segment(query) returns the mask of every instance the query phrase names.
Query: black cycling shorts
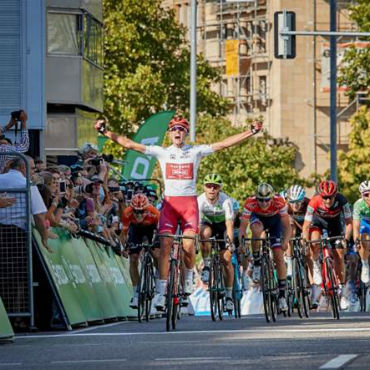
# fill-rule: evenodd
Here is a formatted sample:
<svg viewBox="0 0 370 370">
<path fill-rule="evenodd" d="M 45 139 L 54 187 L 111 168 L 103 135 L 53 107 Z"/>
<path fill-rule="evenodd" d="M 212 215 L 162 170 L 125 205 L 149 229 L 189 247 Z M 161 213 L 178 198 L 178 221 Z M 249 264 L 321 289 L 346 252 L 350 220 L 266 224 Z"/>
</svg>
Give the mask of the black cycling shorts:
<svg viewBox="0 0 370 370">
<path fill-rule="evenodd" d="M 134 245 L 129 249 L 129 254 L 131 254 L 140 253 L 140 252 L 142 248 L 141 247 L 137 247 L 138 244 L 147 243 L 151 243 L 153 238 L 154 231 L 156 230 L 156 224 L 150 225 L 131 224 L 129 228 L 128 237 L 128 244 Z"/>
<path fill-rule="evenodd" d="M 217 239 L 223 239 L 225 238 L 226 226 L 225 222 L 215 223 L 202 222 L 202 225 L 205 225 L 210 227 L 212 231 L 212 235 L 211 236 L 216 238 Z M 219 245 L 221 250 L 223 250 L 227 249 L 225 242 L 220 242 Z"/>
</svg>

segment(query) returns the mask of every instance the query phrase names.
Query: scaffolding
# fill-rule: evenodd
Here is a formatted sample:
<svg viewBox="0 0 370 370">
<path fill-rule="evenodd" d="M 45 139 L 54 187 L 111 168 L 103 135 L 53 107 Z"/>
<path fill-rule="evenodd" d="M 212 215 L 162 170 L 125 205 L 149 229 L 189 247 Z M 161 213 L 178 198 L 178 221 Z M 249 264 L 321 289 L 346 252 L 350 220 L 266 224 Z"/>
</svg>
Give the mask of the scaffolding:
<svg viewBox="0 0 370 370">
<path fill-rule="evenodd" d="M 268 20 L 267 0 L 257 0 L 245 2 L 234 2 L 230 3 L 223 0 L 203 1 L 200 8 L 198 32 L 199 38 L 199 49 L 213 66 L 221 68 L 223 72 L 222 81 L 218 87 L 220 94 L 229 100 L 232 111 L 232 119 L 235 124 L 239 124 L 250 118 L 260 115 L 265 116 L 270 105 L 269 90 L 269 81 L 270 61 L 267 44 L 268 33 L 270 26 Z M 235 74 L 226 73 L 227 57 L 225 51 L 225 46 L 229 40 L 234 40 L 238 42 L 237 53 L 237 70 Z"/>
</svg>

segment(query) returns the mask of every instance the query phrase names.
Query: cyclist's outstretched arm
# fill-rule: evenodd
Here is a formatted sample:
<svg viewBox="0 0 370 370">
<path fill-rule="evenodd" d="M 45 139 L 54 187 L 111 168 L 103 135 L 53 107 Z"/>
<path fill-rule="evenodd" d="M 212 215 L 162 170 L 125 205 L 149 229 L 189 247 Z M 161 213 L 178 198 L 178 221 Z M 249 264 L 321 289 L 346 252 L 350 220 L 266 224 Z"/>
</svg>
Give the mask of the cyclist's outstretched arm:
<svg viewBox="0 0 370 370">
<path fill-rule="evenodd" d="M 252 130 L 248 130 L 238 134 L 229 137 L 219 142 L 211 144 L 211 146 L 214 152 L 222 150 L 238 144 L 257 133 L 262 129 L 262 122 L 258 121 L 257 121 L 252 124 Z"/>
<path fill-rule="evenodd" d="M 104 120 L 97 120 L 95 124 L 95 129 L 102 134 L 113 141 L 125 148 L 128 149 L 134 150 L 143 153 L 145 153 L 145 149 L 146 151 L 145 145 L 136 142 L 130 139 L 125 136 L 122 136 L 108 130 L 103 132 L 99 131 L 102 126 L 105 122 Z"/>
</svg>

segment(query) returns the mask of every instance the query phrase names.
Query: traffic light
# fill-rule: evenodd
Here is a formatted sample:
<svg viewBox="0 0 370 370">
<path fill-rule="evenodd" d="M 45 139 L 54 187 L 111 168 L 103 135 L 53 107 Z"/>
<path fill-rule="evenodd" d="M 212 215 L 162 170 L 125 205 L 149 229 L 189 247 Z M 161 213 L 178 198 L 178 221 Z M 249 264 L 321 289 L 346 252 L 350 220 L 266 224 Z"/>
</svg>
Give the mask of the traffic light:
<svg viewBox="0 0 370 370">
<path fill-rule="evenodd" d="M 280 11 L 274 13 L 274 54 L 275 58 L 284 59 L 291 59 L 295 58 L 296 54 L 296 42 L 295 35 L 281 35 L 280 32 L 287 32 L 296 30 L 295 13 L 290 11 Z"/>
</svg>

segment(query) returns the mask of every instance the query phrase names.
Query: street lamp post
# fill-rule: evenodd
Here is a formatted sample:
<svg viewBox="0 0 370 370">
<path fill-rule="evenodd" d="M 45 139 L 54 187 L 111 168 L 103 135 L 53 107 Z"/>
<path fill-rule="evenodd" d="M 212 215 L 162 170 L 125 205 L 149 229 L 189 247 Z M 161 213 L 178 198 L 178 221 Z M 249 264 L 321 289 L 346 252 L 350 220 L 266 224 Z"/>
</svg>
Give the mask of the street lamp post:
<svg viewBox="0 0 370 370">
<path fill-rule="evenodd" d="M 197 0 L 191 0 L 191 19 L 190 23 L 191 37 L 191 54 L 190 77 L 190 140 L 195 143 L 196 131 L 196 116 L 197 108 L 196 110 L 197 98 L 196 92 L 197 84 L 197 23 Z"/>
</svg>

